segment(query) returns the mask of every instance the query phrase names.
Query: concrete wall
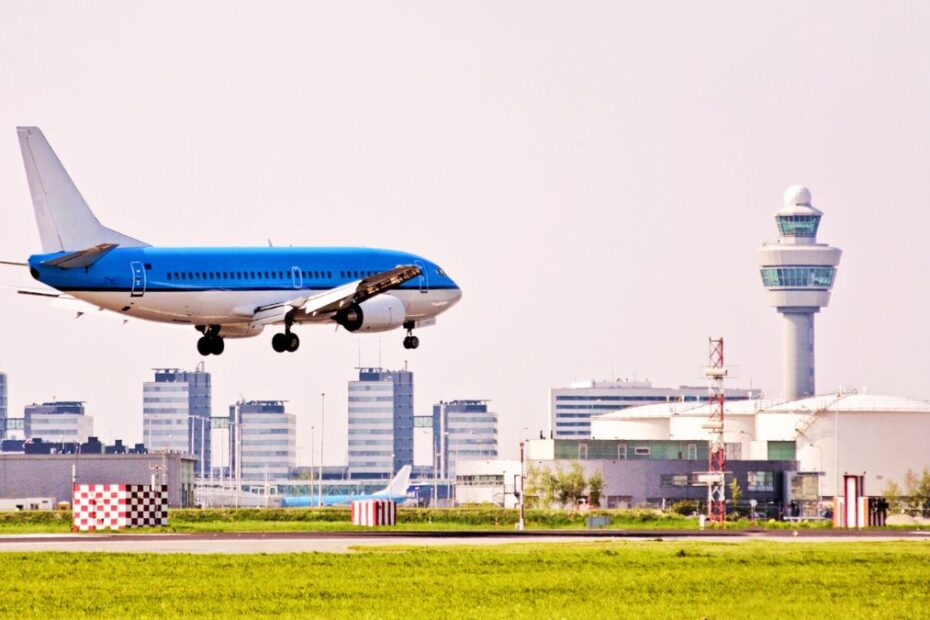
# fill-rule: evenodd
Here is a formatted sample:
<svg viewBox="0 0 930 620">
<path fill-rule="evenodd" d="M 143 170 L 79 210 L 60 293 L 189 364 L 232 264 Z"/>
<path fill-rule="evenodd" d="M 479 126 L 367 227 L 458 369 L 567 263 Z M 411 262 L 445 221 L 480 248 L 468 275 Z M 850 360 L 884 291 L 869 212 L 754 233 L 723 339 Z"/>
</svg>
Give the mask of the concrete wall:
<svg viewBox="0 0 930 620">
<path fill-rule="evenodd" d="M 930 415 L 917 412 L 839 412 L 837 433 L 837 416 L 831 411 L 819 415 L 814 423 L 797 440 L 797 455 L 802 471 L 825 471 L 823 479 L 823 495 L 834 496 L 838 477 L 845 473 L 861 475 L 865 474 L 865 495 L 880 495 L 889 481 L 894 481 L 900 486 L 908 469 L 919 475 L 923 468 L 930 468 Z M 840 455 L 837 459 L 837 437 Z"/>
<path fill-rule="evenodd" d="M 175 453 L 163 455 L 159 454 L 127 455 L 44 455 L 0 454 L 0 498 L 53 497 L 56 502 L 71 501 L 72 470 L 76 472 L 77 482 L 85 484 L 150 484 L 156 467 L 166 466 L 169 491 L 169 507 L 193 506 L 193 475 L 194 459 Z"/>
</svg>

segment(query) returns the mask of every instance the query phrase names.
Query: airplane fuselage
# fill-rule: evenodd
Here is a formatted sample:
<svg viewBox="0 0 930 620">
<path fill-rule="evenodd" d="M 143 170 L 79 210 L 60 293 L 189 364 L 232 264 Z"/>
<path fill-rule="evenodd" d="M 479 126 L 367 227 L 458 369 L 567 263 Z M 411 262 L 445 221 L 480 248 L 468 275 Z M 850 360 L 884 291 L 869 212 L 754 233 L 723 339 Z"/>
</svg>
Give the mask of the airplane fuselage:
<svg viewBox="0 0 930 620">
<path fill-rule="evenodd" d="M 422 274 L 386 293 L 401 300 L 405 313 L 405 321 L 420 322 L 433 318 L 455 303 L 462 294 L 455 282 L 436 264 L 413 254 L 388 250 L 360 248 L 159 248 L 153 247 L 123 248 L 117 247 L 86 268 L 63 268 L 41 264 L 65 253 L 31 255 L 29 265 L 33 277 L 47 285 L 97 306 L 133 317 L 162 322 L 198 325 L 246 325 L 253 309 L 293 298 L 308 297 L 401 265 L 417 265 Z M 295 322 L 329 321 L 331 317 L 303 317 L 298 314 Z M 253 335 L 231 331 L 226 335 Z"/>
</svg>

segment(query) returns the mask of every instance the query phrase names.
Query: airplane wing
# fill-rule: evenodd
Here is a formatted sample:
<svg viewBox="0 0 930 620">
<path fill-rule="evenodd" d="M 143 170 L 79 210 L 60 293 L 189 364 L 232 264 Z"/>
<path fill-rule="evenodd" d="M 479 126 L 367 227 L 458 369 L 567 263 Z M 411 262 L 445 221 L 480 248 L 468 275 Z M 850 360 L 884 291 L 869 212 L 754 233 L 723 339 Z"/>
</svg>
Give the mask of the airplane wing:
<svg viewBox="0 0 930 620">
<path fill-rule="evenodd" d="M 305 314 L 313 317 L 331 314 L 350 306 L 354 303 L 358 304 L 379 294 L 398 287 L 421 274 L 420 268 L 415 265 L 402 265 L 390 270 L 373 275 L 361 280 L 349 283 L 318 295 L 307 300 L 302 309 Z"/>
<path fill-rule="evenodd" d="M 295 312 L 294 320 L 301 322 L 327 319 L 333 314 L 354 304 L 361 303 L 377 295 L 400 286 L 421 274 L 420 268 L 415 265 L 403 265 L 311 296 L 298 297 L 254 308 L 243 308 L 236 310 L 237 314 L 250 317 L 252 325 L 262 325 L 284 321 L 288 313 Z"/>
</svg>

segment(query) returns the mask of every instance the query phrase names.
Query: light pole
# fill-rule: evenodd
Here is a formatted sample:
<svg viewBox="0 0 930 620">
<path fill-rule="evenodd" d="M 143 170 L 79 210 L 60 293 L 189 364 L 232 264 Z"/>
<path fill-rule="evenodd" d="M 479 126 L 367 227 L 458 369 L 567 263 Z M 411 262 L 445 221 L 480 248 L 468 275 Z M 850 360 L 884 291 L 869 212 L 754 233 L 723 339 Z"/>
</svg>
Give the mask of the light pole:
<svg viewBox="0 0 930 620">
<path fill-rule="evenodd" d="M 522 532 L 525 527 L 525 446 L 525 441 L 521 441 L 520 445 L 520 515 L 517 529 Z"/>
<path fill-rule="evenodd" d="M 310 453 L 311 451 L 310 459 L 311 463 L 310 464 L 310 493 L 312 493 L 313 485 L 313 478 L 315 470 L 315 453 L 314 434 L 315 426 L 311 425 L 310 434 Z"/>
<path fill-rule="evenodd" d="M 325 422 L 325 393 L 321 393 L 321 420 L 320 443 L 320 460 L 319 469 L 318 492 L 318 507 L 322 507 L 323 471 L 324 450 Z"/>
</svg>

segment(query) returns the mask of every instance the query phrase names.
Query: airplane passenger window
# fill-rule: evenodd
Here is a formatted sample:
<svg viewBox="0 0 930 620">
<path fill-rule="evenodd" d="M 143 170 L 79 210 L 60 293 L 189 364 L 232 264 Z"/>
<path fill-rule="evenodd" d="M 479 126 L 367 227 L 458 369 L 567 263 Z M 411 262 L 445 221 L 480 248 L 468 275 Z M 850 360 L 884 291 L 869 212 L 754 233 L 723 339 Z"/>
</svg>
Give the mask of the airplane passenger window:
<svg viewBox="0 0 930 620">
<path fill-rule="evenodd" d="M 256 275 L 255 277 L 255 272 L 251 272 L 251 278 L 254 279 L 255 279 Z"/>
<path fill-rule="evenodd" d="M 242 272 L 236 272 L 236 279 L 242 279 Z"/>
<path fill-rule="evenodd" d="M 171 274 L 169 271 L 167 274 L 167 279 L 170 280 L 171 280 Z"/>
<path fill-rule="evenodd" d="M 328 278 L 332 278 L 332 274 L 331 272 L 327 272 L 327 276 Z"/>
<path fill-rule="evenodd" d="M 269 275 L 267 271 L 265 272 L 264 273 L 264 278 L 267 279 L 269 278 Z"/>
</svg>

